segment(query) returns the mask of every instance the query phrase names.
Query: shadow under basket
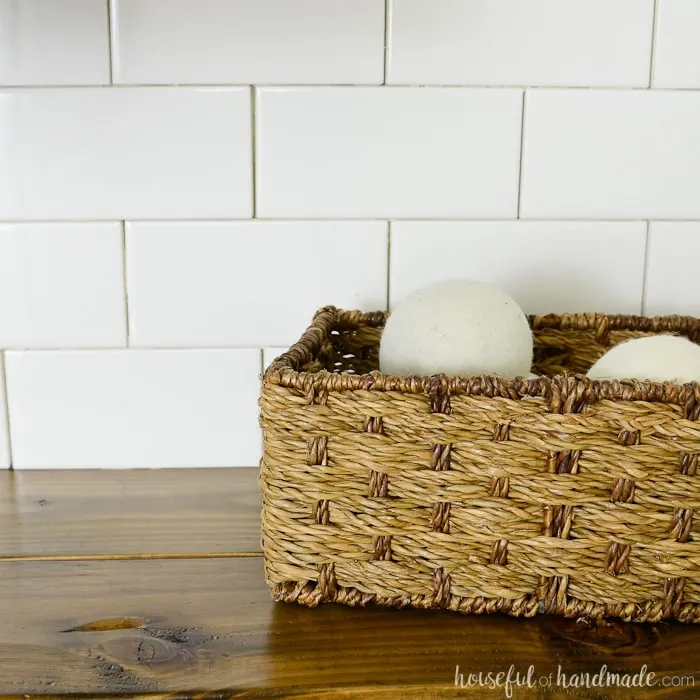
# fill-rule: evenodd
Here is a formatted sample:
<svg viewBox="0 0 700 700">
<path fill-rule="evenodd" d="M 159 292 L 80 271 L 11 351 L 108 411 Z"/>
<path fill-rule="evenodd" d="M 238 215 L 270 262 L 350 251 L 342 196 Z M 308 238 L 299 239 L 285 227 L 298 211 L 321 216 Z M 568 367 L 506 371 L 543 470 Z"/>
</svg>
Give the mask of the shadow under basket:
<svg viewBox="0 0 700 700">
<path fill-rule="evenodd" d="M 582 375 L 611 346 L 626 339 L 659 333 L 675 333 L 700 343 L 700 320 L 686 316 L 646 317 L 585 314 L 530 316 L 535 342 L 535 379 L 502 380 L 495 377 L 397 377 L 378 372 L 378 349 L 386 312 L 364 313 L 323 307 L 299 341 L 270 365 L 264 375 L 260 406 L 265 448 L 259 476 L 263 494 L 262 533 L 266 579 L 275 599 L 313 606 L 323 602 L 444 609 L 465 613 L 556 614 L 571 617 L 614 617 L 637 622 L 676 619 L 685 622 L 700 622 L 700 529 L 693 512 L 700 507 L 700 385 L 633 381 L 593 381 Z"/>
</svg>

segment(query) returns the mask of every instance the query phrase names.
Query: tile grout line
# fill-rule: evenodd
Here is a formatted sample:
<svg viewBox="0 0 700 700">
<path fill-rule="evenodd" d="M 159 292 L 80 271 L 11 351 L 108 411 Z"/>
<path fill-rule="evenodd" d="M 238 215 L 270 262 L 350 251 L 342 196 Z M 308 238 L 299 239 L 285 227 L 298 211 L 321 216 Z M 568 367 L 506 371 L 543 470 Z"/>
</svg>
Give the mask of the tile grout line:
<svg viewBox="0 0 700 700">
<path fill-rule="evenodd" d="M 0 354 L 0 379 L 2 382 L 2 393 L 0 396 L 0 401 L 4 402 L 5 414 L 4 420 L 7 439 L 7 455 L 9 463 L 9 471 L 14 469 L 13 461 L 12 440 L 10 425 L 10 418 L 9 399 L 7 378 L 6 365 L 6 353 L 4 349 Z"/>
<path fill-rule="evenodd" d="M 54 554 L 0 555 L 0 563 L 53 562 L 109 561 L 152 560 L 189 560 L 259 558 L 263 557 L 263 551 L 249 551 L 247 552 L 202 552 L 182 553 L 178 552 L 168 553 L 140 553 L 92 554 Z"/>
<path fill-rule="evenodd" d="M 652 88 L 654 80 L 655 61 L 656 55 L 657 29 L 657 25 L 659 14 L 659 6 L 660 0 L 654 0 L 654 3 L 652 19 L 652 33 L 651 40 L 650 63 L 648 88 Z"/>
<path fill-rule="evenodd" d="M 217 217 L 201 218 L 170 218 L 166 217 L 144 218 L 131 218 L 127 220 L 105 219 L 0 219 L 0 225 L 20 225 L 35 224 L 48 225 L 70 223 L 161 223 L 193 223 L 197 224 L 226 223 L 237 225 L 259 222 L 295 223 L 302 222 L 348 222 L 352 223 L 385 222 L 389 219 L 396 222 L 464 222 L 475 223 L 484 222 L 515 223 L 519 221 L 568 223 L 573 222 L 598 223 L 618 223 L 647 222 L 648 216 L 568 216 L 564 215 L 523 217 L 519 219 L 512 216 L 451 216 L 447 217 L 423 216 L 398 217 L 389 213 L 379 216 L 364 215 L 352 216 L 345 215 L 335 216 L 286 216 L 246 218 Z M 695 217 L 653 217 L 649 219 L 655 222 L 678 223 L 699 223 L 700 215 Z"/>
<path fill-rule="evenodd" d="M 649 265 L 649 254 L 651 230 L 651 220 L 647 220 L 646 224 L 645 241 L 643 264 L 642 291 L 641 306 L 641 315 L 646 316 L 647 298 L 647 284 Z"/>
<path fill-rule="evenodd" d="M 258 430 L 259 450 L 260 460 L 262 460 L 264 453 L 264 435 L 262 426 L 260 422 L 261 410 L 259 404 L 256 404 L 256 410 L 258 422 Z M 262 386 L 263 376 L 266 369 L 264 359 L 264 349 L 262 346 L 259 350 L 259 364 L 260 390 L 262 390 Z"/>
<path fill-rule="evenodd" d="M 124 300 L 125 322 L 125 332 L 126 348 L 130 348 L 130 319 L 129 300 L 128 285 L 127 262 L 126 235 L 126 220 L 120 221 L 121 227 L 121 238 L 122 260 L 122 279 Z"/>
<path fill-rule="evenodd" d="M 38 354 L 43 353 L 77 353 L 102 351 L 107 352 L 122 351 L 126 349 L 144 351 L 246 351 L 258 351 L 262 348 L 259 343 L 249 345 L 215 345 L 210 344 L 202 345 L 131 345 L 127 348 L 123 345 L 108 345 L 100 346 L 82 345 L 74 347 L 61 345 L 36 347 L 19 346 L 7 347 L 4 351 Z M 289 345 L 279 346 L 286 350 Z"/>
<path fill-rule="evenodd" d="M 257 219 L 257 129 L 256 125 L 257 117 L 257 103 L 256 87 L 250 84 L 250 92 L 251 144 L 251 175 L 252 181 L 251 185 L 252 205 L 252 219 Z"/>
<path fill-rule="evenodd" d="M 109 84 L 110 86 L 114 85 L 114 71 L 113 46 L 114 48 L 113 33 L 112 4 L 111 0 L 105 0 L 107 7 L 107 28 L 108 46 L 109 68 Z"/>
<path fill-rule="evenodd" d="M 386 311 L 390 312 L 390 294 L 391 272 L 391 245 L 392 223 L 389 219 L 387 222 L 387 258 L 386 281 Z"/>
<path fill-rule="evenodd" d="M 390 4 L 393 0 L 385 0 L 384 5 L 384 41 L 383 64 L 383 76 L 382 85 L 386 85 L 387 81 L 388 68 L 389 46 L 389 22 Z"/>
<path fill-rule="evenodd" d="M 523 173 L 524 151 L 525 123 L 526 99 L 527 90 L 523 90 L 522 94 L 521 115 L 520 149 L 519 158 L 518 184 L 517 205 L 517 220 L 521 220 L 521 201 L 522 191 Z"/>
<path fill-rule="evenodd" d="M 378 83 L 286 83 L 278 82 L 270 83 L 256 82 L 253 87 L 268 88 L 323 90 L 340 88 L 349 90 L 382 89 L 390 90 L 403 89 L 414 89 L 420 91 L 438 90 L 473 91 L 497 91 L 507 90 L 520 92 L 524 90 L 560 92 L 570 91 L 587 92 L 630 92 L 649 91 L 648 84 L 638 85 L 545 85 L 466 83 L 407 83 L 394 82 L 390 84 Z M 50 91 L 79 88 L 88 91 L 112 88 L 119 90 L 166 89 L 170 88 L 191 89 L 238 89 L 250 87 L 251 83 L 232 82 L 211 83 L 203 82 L 181 83 L 71 83 L 38 85 L 16 84 L 6 84 L 1 86 L 3 91 L 14 92 Z M 653 87 L 653 92 L 692 93 L 700 92 L 698 87 L 661 87 Z"/>
</svg>

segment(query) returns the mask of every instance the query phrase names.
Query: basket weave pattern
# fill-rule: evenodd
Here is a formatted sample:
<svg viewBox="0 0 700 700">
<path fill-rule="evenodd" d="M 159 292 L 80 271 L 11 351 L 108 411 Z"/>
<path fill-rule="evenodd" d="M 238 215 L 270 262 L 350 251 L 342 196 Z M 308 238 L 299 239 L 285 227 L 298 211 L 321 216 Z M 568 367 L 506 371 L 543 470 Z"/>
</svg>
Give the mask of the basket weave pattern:
<svg viewBox="0 0 700 700">
<path fill-rule="evenodd" d="M 299 342 L 267 368 L 260 403 L 265 448 L 259 477 L 263 493 L 263 542 L 266 578 L 275 599 L 313 605 L 325 602 L 447 609 L 467 613 L 503 612 L 521 617 L 550 612 L 564 616 L 617 617 L 629 621 L 700 621 L 700 538 L 694 512 L 700 505 L 698 458 L 700 452 L 700 385 L 627 381 L 592 381 L 581 375 L 608 347 L 629 338 L 661 332 L 682 334 L 700 343 L 700 320 L 676 316 L 650 318 L 593 314 L 530 316 L 535 338 L 535 370 L 546 376 L 529 380 L 502 380 L 492 377 L 394 377 L 377 372 L 378 346 L 386 314 L 351 312 L 328 307 L 320 310 Z"/>
</svg>

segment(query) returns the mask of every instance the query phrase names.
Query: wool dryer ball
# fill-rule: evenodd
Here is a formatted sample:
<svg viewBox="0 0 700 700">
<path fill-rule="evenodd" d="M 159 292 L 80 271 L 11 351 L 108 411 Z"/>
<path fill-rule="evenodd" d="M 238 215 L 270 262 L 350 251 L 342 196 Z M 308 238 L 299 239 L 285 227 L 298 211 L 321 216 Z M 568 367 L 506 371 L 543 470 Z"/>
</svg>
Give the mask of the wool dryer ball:
<svg viewBox="0 0 700 700">
<path fill-rule="evenodd" d="M 481 282 L 464 280 L 447 280 L 414 291 L 389 314 L 381 339 L 379 358 L 381 371 L 388 374 L 428 376 L 441 373 L 466 377 L 494 373 L 504 378 L 527 377 L 530 373 L 533 357 L 533 337 L 526 315 L 510 296 L 493 285 Z"/>
<path fill-rule="evenodd" d="M 593 379 L 628 379 L 649 380 L 658 382 L 674 381 L 680 384 L 693 381 L 700 381 L 700 346 L 686 338 L 661 334 L 629 340 L 614 346 L 603 355 L 588 371 L 587 376 Z"/>
</svg>

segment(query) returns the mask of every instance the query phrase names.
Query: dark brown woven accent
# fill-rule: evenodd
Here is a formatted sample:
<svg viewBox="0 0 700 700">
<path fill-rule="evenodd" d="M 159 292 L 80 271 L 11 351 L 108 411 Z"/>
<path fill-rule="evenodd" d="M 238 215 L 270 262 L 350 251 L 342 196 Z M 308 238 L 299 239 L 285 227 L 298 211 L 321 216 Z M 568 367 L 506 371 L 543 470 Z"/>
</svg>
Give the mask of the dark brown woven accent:
<svg viewBox="0 0 700 700">
<path fill-rule="evenodd" d="M 580 413 L 585 405 L 585 387 L 581 385 L 572 377 L 563 376 L 551 381 L 548 393 L 550 414 L 567 414 Z M 555 504 L 543 506 L 543 516 L 542 531 L 547 536 L 566 540 L 570 538 L 574 508 L 570 505 Z M 566 607 L 569 575 L 562 576 L 544 576 L 540 578 L 539 587 L 542 611 L 546 613 L 553 613 Z M 580 450 L 567 449 L 559 451 L 550 451 L 547 456 L 546 472 L 550 474 L 565 475 L 578 473 Z M 599 326 L 597 333 L 602 334 Z"/>
<path fill-rule="evenodd" d="M 328 440 L 327 436 L 318 436 L 308 439 L 307 448 L 307 464 L 310 466 L 327 466 L 327 444 Z M 328 499 L 323 499 L 313 503 L 313 514 L 314 522 L 326 525 L 330 522 L 330 504 Z"/>
<path fill-rule="evenodd" d="M 366 418 L 365 419 L 363 427 L 364 431 L 369 433 L 382 434 L 383 432 L 383 421 L 382 417 L 371 416 Z"/>
<path fill-rule="evenodd" d="M 616 542 L 611 542 L 608 549 L 607 558 L 606 571 L 615 576 L 628 573 L 628 560 L 631 548 L 631 545 L 623 545 Z"/>
<path fill-rule="evenodd" d="M 370 470 L 369 492 L 369 496 L 373 498 L 382 498 L 388 496 L 388 475 L 382 472 Z M 384 434 L 383 421 L 382 417 L 371 416 L 365 418 L 363 425 L 364 432 L 374 434 Z"/>
<path fill-rule="evenodd" d="M 635 494 L 635 482 L 631 479 L 620 478 L 614 481 L 611 496 L 611 501 L 616 502 L 633 503 Z M 628 446 L 637 445 L 641 443 L 641 434 L 639 430 L 623 430 L 618 434 L 618 439 L 621 445 Z"/>
<path fill-rule="evenodd" d="M 509 491 L 509 481 L 508 477 L 493 477 L 490 484 L 489 495 L 503 498 L 507 498 Z"/>
<path fill-rule="evenodd" d="M 494 430 L 493 441 L 505 441 L 509 439 L 510 423 L 502 423 L 496 425 Z"/>
<path fill-rule="evenodd" d="M 611 501 L 618 502 L 630 503 L 634 501 L 635 484 L 633 480 L 627 479 L 617 479 L 613 486 L 611 496 Z"/>
<path fill-rule="evenodd" d="M 687 578 L 683 577 L 667 578 L 663 603 L 663 609 L 666 615 L 685 620 L 692 619 L 694 614 L 698 620 L 697 608 L 690 602 L 684 602 Z M 675 509 L 669 534 L 678 542 L 684 544 L 690 542 L 694 519 L 694 509 L 689 507 L 681 507 Z M 693 483 L 697 474 L 698 454 L 690 452 L 681 452 L 679 463 L 679 473 Z M 700 404 L 697 400 L 697 395 L 694 391 L 689 397 L 684 407 L 684 416 L 686 420 L 697 421 L 700 417 Z"/>
<path fill-rule="evenodd" d="M 322 601 L 332 601 L 336 590 L 336 584 L 334 564 L 330 563 L 319 563 L 318 568 L 318 585 L 315 592 Z M 311 467 L 328 467 L 328 435 L 320 435 L 308 439 L 307 448 L 307 464 Z M 313 519 L 316 524 L 325 525 L 330 525 L 330 500 L 324 498 L 315 502 L 313 506 Z M 314 386 L 311 391 L 306 392 L 306 404 L 326 406 L 329 394 L 325 387 Z"/>
<path fill-rule="evenodd" d="M 307 464 L 310 465 L 327 466 L 327 449 L 328 437 L 324 435 L 325 436 L 316 436 L 308 439 L 307 446 Z"/>
<path fill-rule="evenodd" d="M 314 503 L 313 510 L 313 514 L 314 522 L 324 525 L 330 524 L 330 503 L 328 499 L 323 499 Z"/>
<path fill-rule="evenodd" d="M 398 377 L 378 372 L 378 348 L 386 312 L 366 314 L 327 307 L 319 311 L 299 342 L 271 364 L 264 377 L 260 404 L 265 443 L 260 479 L 263 493 L 263 542 L 266 578 L 275 599 L 315 606 L 327 600 L 345 604 L 447 609 L 472 614 L 502 613 L 530 617 L 542 611 L 570 617 L 618 617 L 627 621 L 700 621 L 700 544 L 693 532 L 700 493 L 697 477 L 700 448 L 700 385 L 635 381 L 593 381 L 583 374 L 609 347 L 628 339 L 656 333 L 675 333 L 700 343 L 700 320 L 687 316 L 645 317 L 590 314 L 532 316 L 537 379 L 504 380 L 497 377 Z"/>
<path fill-rule="evenodd" d="M 384 498 L 388 496 L 389 481 L 387 474 L 374 470 L 370 470 L 369 492 L 369 496 L 373 498 Z M 374 560 L 391 560 L 391 535 L 374 535 Z M 363 426 L 365 432 L 373 434 L 383 434 L 383 420 L 381 416 L 371 416 L 365 418 Z"/>
<path fill-rule="evenodd" d="M 388 536 L 376 536 L 374 546 L 375 544 L 374 559 L 377 560 L 391 560 L 391 542 L 392 538 L 389 534 Z"/>
<path fill-rule="evenodd" d="M 507 565 L 508 555 L 508 540 L 502 538 L 492 543 L 489 561 L 491 565 L 503 566 Z M 509 492 L 509 481 L 508 477 L 492 477 L 488 495 L 500 498 L 508 498 Z M 497 423 L 493 432 L 493 441 L 498 442 L 504 442 L 509 440 L 510 436 L 510 429 L 511 421 L 501 423 Z"/>
<path fill-rule="evenodd" d="M 448 607 L 450 599 L 450 590 L 451 580 L 449 574 L 446 573 L 443 567 L 439 567 L 435 572 L 434 577 L 434 606 L 437 607 L 444 608 Z"/>
<path fill-rule="evenodd" d="M 430 522 L 430 524 L 432 531 L 437 532 L 449 533 L 449 525 L 451 504 L 448 502 L 438 502 L 433 507 Z"/>
<path fill-rule="evenodd" d="M 501 539 L 493 543 L 490 558 L 490 563 L 502 566 L 507 565 L 507 555 L 508 541 L 504 539 Z"/>
<path fill-rule="evenodd" d="M 375 498 L 382 498 L 388 496 L 388 475 L 383 473 L 372 470 L 370 473 L 369 492 L 369 496 Z"/>
<path fill-rule="evenodd" d="M 320 593 L 320 597 L 322 601 L 332 601 L 337 590 L 335 572 L 335 565 L 331 563 L 320 564 L 319 568 L 318 589 Z"/>
<path fill-rule="evenodd" d="M 664 598 L 662 604 L 662 608 L 671 612 L 677 618 L 681 610 L 685 587 L 686 578 L 668 578 L 665 583 Z"/>
<path fill-rule="evenodd" d="M 451 409 L 449 388 L 440 376 L 432 378 L 427 391 L 430 402 L 430 410 L 432 414 L 451 415 Z M 451 578 L 445 571 L 443 566 L 435 568 L 433 588 L 434 603 L 436 607 L 447 607 L 450 599 Z M 451 502 L 438 501 L 433 506 L 430 523 L 433 532 L 449 534 L 450 530 Z M 430 466 L 433 471 L 443 472 L 451 470 L 452 445 L 448 443 L 439 443 L 432 446 Z"/>
<path fill-rule="evenodd" d="M 432 448 L 431 468 L 436 471 L 445 471 L 450 469 L 452 444 L 435 444 Z"/>
<path fill-rule="evenodd" d="M 689 508 L 679 508 L 675 510 L 669 535 L 677 541 L 683 543 L 688 541 L 693 522 L 693 518 L 694 510 Z"/>
<path fill-rule="evenodd" d="M 681 453 L 680 460 L 680 473 L 684 475 L 695 476 L 697 471 L 698 461 L 698 454 L 686 453 Z"/>
</svg>

